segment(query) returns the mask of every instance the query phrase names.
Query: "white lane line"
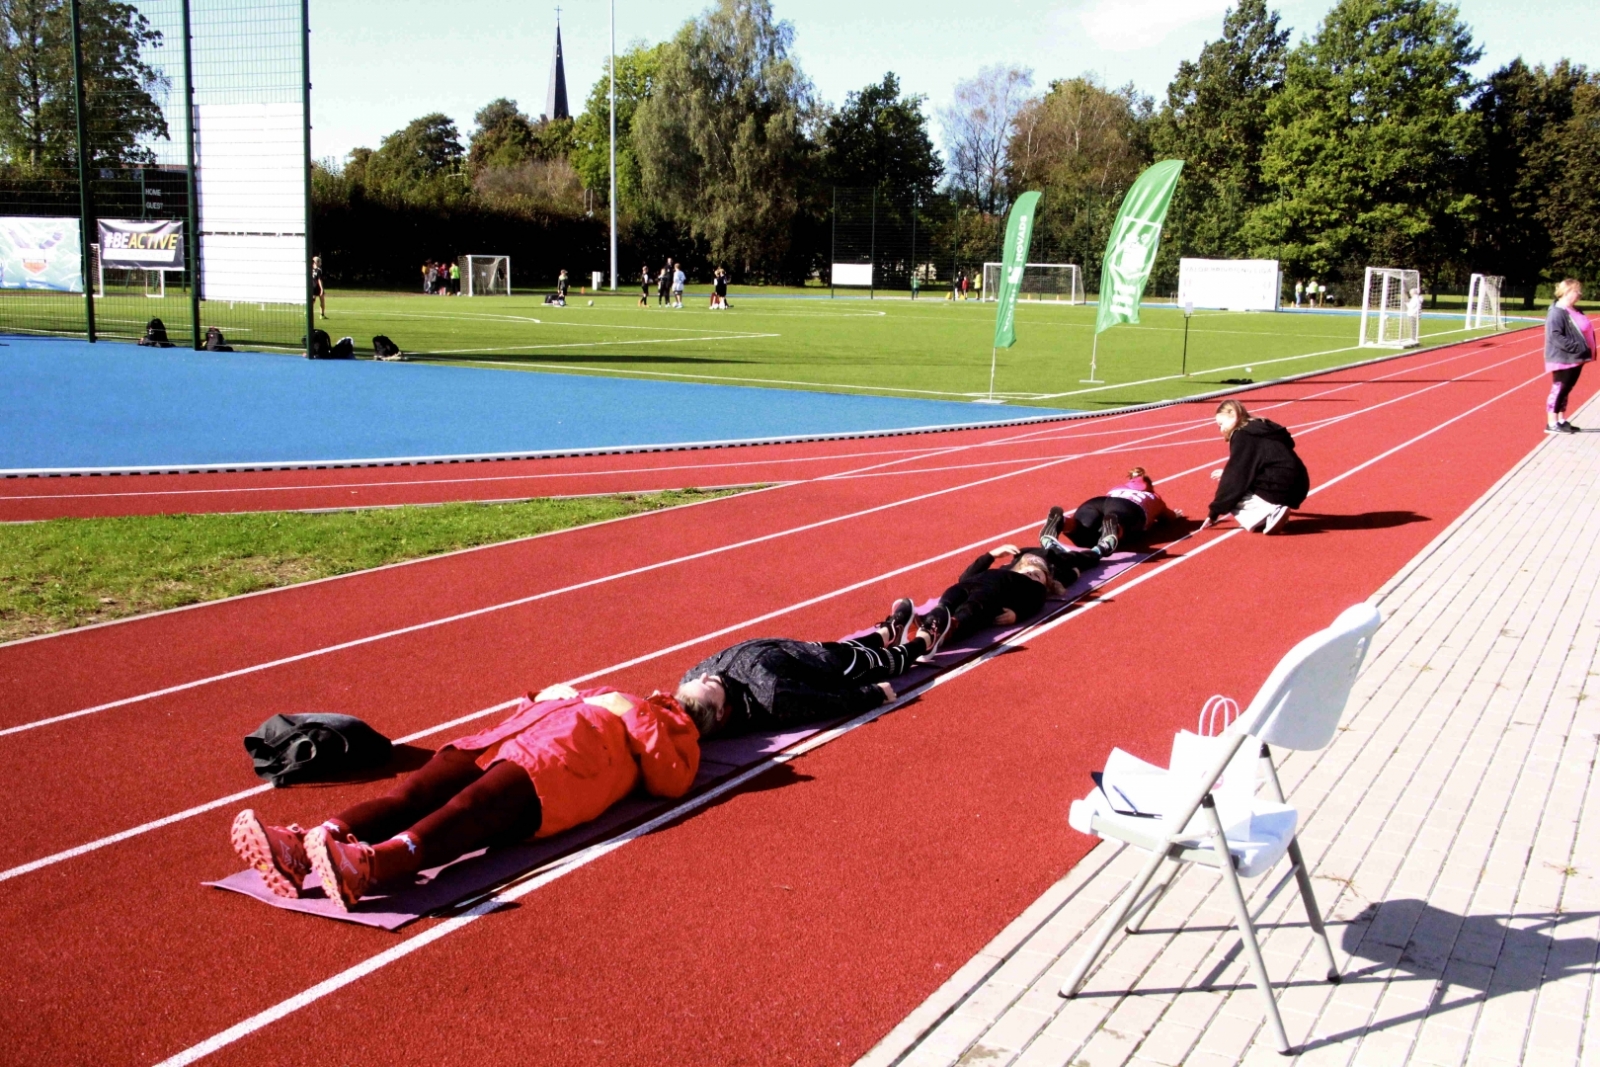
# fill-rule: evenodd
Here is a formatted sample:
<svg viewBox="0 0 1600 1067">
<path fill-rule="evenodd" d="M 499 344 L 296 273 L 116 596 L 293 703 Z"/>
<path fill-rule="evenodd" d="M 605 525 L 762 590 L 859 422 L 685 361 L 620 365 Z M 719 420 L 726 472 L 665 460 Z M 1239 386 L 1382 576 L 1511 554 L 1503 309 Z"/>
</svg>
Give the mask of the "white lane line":
<svg viewBox="0 0 1600 1067">
<path fill-rule="evenodd" d="M 735 777 L 617 837 L 589 847 L 501 891 L 467 911 L 339 973 L 164 1060 L 156 1067 L 182 1067 L 221 1049 L 461 929 L 508 904 L 731 792 L 759 775 L 835 739 L 938 686 L 962 677 L 1024 641 L 1046 634 L 1243 532 L 1236 528 L 1208 540 L 1188 552 L 1124 583 L 1102 598 L 1066 608 L 1061 614 L 1019 633 L 963 665 L 941 675 L 894 701 L 765 760 Z M 1543 378 L 1542 373 L 1344 472 L 1312 491 L 1328 488 Z"/>
<path fill-rule="evenodd" d="M 724 336 L 690 336 L 667 338 L 511 345 L 466 349 L 432 350 L 416 353 L 414 359 L 432 359 L 443 356 L 470 355 L 481 353 L 500 354 L 521 350 L 539 351 L 585 347 L 610 347 L 636 345 L 777 338 L 782 335 L 775 333 L 750 333 Z M 473 359 L 471 363 L 475 366 L 508 366 L 526 370 L 549 369 L 557 366 L 552 364 Z M 563 369 L 595 370 L 600 368 L 583 366 Z"/>
<path fill-rule="evenodd" d="M 778 618 L 920 569 L 1035 528 L 1036 524 L 1030 522 L 839 588 L 648 653 L 565 680 L 565 684 L 578 685 Z M 223 797 L 82 845 L 0 872 L 0 882 L 16 876 L 76 857 L 268 790 L 268 785 Z M 518 696 L 397 738 L 395 744 L 406 744 L 454 728 L 497 712 L 508 710 L 521 700 Z M 1212 460 L 1155 481 L 1160 485 L 1206 469 L 1219 461 Z M 1171 542 L 1177 544 L 1192 534 Z"/>
<path fill-rule="evenodd" d="M 1070 461 L 1057 459 L 954 486 L 946 487 L 825 519 L 610 574 L 486 606 L 286 656 L 22 724 L 0 729 L 0 738 L 215 683 L 450 624 L 742 549 L 934 498 L 1029 474 Z"/>
<path fill-rule="evenodd" d="M 569 593 L 820 528 L 909 504 L 1017 477 L 1090 456 L 1128 449 L 1129 441 L 1120 445 L 1040 462 L 978 480 L 936 490 L 785 530 L 620 572 L 515 599 L 307 651 L 22 724 L 0 729 L 2 737 L 137 703 L 384 640 L 445 625 Z M 1198 420 L 1186 420 L 1179 427 L 1148 435 L 1144 440 L 1150 443 L 1183 431 Z M 936 452 L 935 456 L 966 450 L 974 446 L 962 445 Z M 1356 387 L 1353 383 L 1323 391 L 1328 393 Z M 1026 438 L 1051 431 L 1034 431 L 1017 436 Z M 1425 392 L 1457 380 L 1451 379 L 1418 392 Z M 878 464 L 859 469 L 864 472 L 892 464 Z M 1393 372 L 1393 376 L 1415 372 L 1416 368 Z"/>
</svg>

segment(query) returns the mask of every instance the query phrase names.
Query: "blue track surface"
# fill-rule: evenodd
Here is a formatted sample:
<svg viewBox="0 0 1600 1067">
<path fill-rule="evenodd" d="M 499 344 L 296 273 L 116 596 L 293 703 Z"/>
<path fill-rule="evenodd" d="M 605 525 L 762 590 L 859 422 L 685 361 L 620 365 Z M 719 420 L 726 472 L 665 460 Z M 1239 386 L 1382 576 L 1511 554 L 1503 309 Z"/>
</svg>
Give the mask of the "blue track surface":
<svg viewBox="0 0 1600 1067">
<path fill-rule="evenodd" d="M 197 465 L 234 465 L 500 454 L 853 433 L 967 424 L 1061 414 L 1060 410 L 921 400 L 368 361 L 314 361 L 257 353 L 210 353 L 55 339 L 7 337 L 0 349 L 0 469 L 127 468 Z"/>
</svg>

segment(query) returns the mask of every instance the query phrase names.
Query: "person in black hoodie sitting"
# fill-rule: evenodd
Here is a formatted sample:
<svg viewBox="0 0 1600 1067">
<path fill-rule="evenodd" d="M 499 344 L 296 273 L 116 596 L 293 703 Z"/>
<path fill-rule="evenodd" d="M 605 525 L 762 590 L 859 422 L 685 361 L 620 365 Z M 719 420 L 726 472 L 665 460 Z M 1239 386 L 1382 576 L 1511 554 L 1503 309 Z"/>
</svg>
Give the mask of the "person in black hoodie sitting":
<svg viewBox="0 0 1600 1067">
<path fill-rule="evenodd" d="M 1230 399 L 1220 403 L 1215 420 L 1231 452 L 1225 467 L 1211 474 L 1219 483 L 1203 528 L 1216 524 L 1225 515 L 1232 515 L 1243 529 L 1268 534 L 1281 527 L 1291 509 L 1301 506 L 1309 492 L 1309 474 L 1295 451 L 1293 438 L 1286 428 L 1268 419 L 1251 417 L 1242 402 Z"/>
</svg>

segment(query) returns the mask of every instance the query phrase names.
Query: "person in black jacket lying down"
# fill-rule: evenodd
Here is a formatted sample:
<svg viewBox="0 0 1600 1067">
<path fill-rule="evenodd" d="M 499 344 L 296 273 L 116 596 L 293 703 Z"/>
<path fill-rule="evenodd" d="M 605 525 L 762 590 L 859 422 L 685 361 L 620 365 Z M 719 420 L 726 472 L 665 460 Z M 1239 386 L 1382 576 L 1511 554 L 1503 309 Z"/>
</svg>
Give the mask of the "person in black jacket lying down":
<svg viewBox="0 0 1600 1067">
<path fill-rule="evenodd" d="M 820 642 L 781 638 L 763 638 L 744 641 L 714 654 L 685 672 L 674 696 L 697 723 L 710 722 L 709 732 L 736 733 L 772 729 L 859 714 L 897 698 L 890 680 L 899 676 L 920 658 L 937 651 L 949 629 L 949 613 L 934 612 L 922 618 L 917 637 L 909 638 L 916 618 L 912 600 L 903 597 L 893 603 L 889 616 L 865 637 L 835 642 Z"/>
<path fill-rule="evenodd" d="M 950 614 L 949 636 L 963 635 L 993 625 L 1009 625 L 1037 614 L 1048 596 L 1060 596 L 1083 571 L 1101 560 L 1095 551 L 1073 552 L 1060 547 L 1019 549 L 1015 544 L 1002 544 L 979 556 L 941 596 L 939 607 Z M 1000 558 L 1009 558 L 1003 566 L 994 566 Z"/>
</svg>

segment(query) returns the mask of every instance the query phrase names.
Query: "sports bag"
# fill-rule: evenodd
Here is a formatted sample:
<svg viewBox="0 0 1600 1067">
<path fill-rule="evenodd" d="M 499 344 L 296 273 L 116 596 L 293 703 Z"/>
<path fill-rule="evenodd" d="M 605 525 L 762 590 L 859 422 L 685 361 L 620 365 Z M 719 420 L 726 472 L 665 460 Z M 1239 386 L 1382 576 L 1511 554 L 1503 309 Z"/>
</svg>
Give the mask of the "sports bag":
<svg viewBox="0 0 1600 1067">
<path fill-rule="evenodd" d="M 233 348 L 227 344 L 222 332 L 217 326 L 212 326 L 207 329 L 203 347 L 205 351 L 220 352 L 232 352 Z"/>
<path fill-rule="evenodd" d="M 390 759 L 392 744 L 388 739 L 357 717 L 330 713 L 274 715 L 243 740 L 246 751 L 253 761 L 256 776 L 271 780 L 276 788 L 301 782 L 330 780 L 383 766 Z"/>
<path fill-rule="evenodd" d="M 334 344 L 329 354 L 329 358 L 336 359 L 354 359 L 354 346 L 352 337 L 346 336 Z"/>
<path fill-rule="evenodd" d="M 329 358 L 331 343 L 329 335 L 321 329 L 314 329 L 310 336 L 310 341 L 305 356 L 309 359 L 322 359 Z"/>
</svg>

